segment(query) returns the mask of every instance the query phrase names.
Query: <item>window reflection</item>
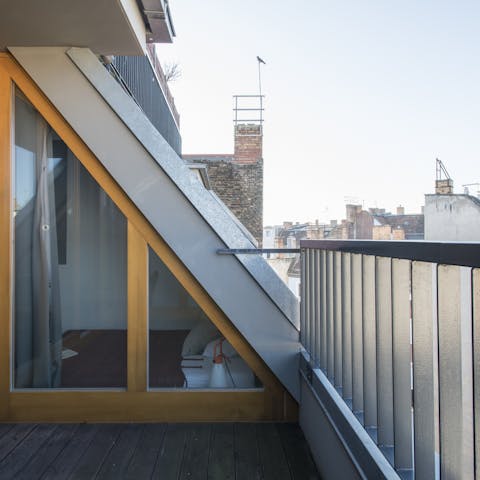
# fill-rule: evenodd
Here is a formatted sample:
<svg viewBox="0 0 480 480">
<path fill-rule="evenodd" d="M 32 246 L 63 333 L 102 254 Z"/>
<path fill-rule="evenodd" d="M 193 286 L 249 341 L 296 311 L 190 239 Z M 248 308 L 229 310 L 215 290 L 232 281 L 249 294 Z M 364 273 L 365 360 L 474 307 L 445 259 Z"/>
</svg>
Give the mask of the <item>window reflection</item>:
<svg viewBox="0 0 480 480">
<path fill-rule="evenodd" d="M 15 184 L 14 199 L 15 233 L 15 360 L 14 383 L 16 388 L 96 388 L 126 387 L 126 220 L 118 209 L 58 136 L 19 91 L 15 101 Z"/>
<path fill-rule="evenodd" d="M 261 386 L 253 372 L 216 327 L 153 251 L 149 248 L 149 385 L 153 388 L 225 389 L 242 388 L 256 388 Z"/>
</svg>

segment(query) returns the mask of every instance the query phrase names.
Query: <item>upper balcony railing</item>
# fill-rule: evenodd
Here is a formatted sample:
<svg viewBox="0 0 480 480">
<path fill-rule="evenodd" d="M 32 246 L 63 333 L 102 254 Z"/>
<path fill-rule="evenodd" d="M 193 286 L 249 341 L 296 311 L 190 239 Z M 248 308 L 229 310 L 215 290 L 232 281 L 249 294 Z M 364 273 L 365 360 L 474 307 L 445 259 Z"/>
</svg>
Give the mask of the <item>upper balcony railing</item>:
<svg viewBox="0 0 480 480">
<path fill-rule="evenodd" d="M 127 92 L 136 102 L 156 128 L 178 155 L 181 155 L 181 138 L 179 128 L 179 116 L 162 70 L 150 45 L 147 56 L 116 56 L 107 67 L 112 74 Z"/>
<path fill-rule="evenodd" d="M 345 402 L 353 413 L 351 420 L 362 425 L 400 477 L 421 479 L 452 478 L 473 479 L 480 469 L 480 245 L 472 243 L 387 242 L 369 241 L 307 241 L 301 241 L 302 278 L 301 283 L 301 340 L 307 352 L 302 363 L 304 378 L 319 390 L 330 391 L 330 401 Z"/>
</svg>

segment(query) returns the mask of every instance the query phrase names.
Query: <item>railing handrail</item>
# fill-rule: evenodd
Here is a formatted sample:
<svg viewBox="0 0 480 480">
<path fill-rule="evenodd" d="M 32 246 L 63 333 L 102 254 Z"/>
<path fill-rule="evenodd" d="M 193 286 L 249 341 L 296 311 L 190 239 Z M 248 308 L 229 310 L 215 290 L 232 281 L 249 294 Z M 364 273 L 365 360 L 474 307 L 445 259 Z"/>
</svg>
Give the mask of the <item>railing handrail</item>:
<svg viewBox="0 0 480 480">
<path fill-rule="evenodd" d="M 300 249 L 309 248 L 378 256 L 451 265 L 475 267 L 480 267 L 480 242 L 449 242 L 427 241 L 412 241 L 364 240 L 300 240 Z"/>
</svg>

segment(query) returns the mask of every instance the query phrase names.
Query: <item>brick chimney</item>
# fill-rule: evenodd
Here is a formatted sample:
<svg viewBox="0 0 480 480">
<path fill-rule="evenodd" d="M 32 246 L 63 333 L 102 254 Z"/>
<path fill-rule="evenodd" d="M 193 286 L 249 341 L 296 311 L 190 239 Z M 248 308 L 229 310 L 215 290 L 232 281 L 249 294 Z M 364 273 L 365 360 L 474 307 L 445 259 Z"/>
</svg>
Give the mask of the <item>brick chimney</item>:
<svg viewBox="0 0 480 480">
<path fill-rule="evenodd" d="M 398 206 L 396 209 L 396 215 L 405 215 L 405 208 L 402 206 Z"/>
<path fill-rule="evenodd" d="M 256 163 L 262 159 L 263 154 L 262 149 L 263 137 L 261 125 L 253 124 L 238 124 L 235 126 L 234 139 L 234 162 L 238 164 L 249 164 Z"/>
<path fill-rule="evenodd" d="M 362 211 L 362 205 L 348 204 L 346 206 L 346 220 L 349 222 L 354 223 L 358 214 Z"/>
<path fill-rule="evenodd" d="M 447 179 L 436 180 L 435 185 L 435 193 L 438 195 L 449 194 L 453 194 L 453 180 L 449 178 Z"/>
</svg>

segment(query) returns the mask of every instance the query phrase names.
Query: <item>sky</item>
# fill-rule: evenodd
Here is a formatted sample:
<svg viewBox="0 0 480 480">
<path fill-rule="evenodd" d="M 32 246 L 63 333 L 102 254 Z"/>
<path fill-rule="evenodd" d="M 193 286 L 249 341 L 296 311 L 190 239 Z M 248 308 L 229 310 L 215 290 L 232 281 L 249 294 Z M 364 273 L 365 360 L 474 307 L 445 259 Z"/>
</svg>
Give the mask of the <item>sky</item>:
<svg viewBox="0 0 480 480">
<path fill-rule="evenodd" d="M 284 221 L 326 221 L 345 218 L 345 203 L 358 203 L 394 211 L 398 205 L 404 206 L 407 213 L 420 213 L 425 193 L 434 193 L 435 159 L 440 157 L 453 179 L 456 193 L 463 193 L 462 184 L 480 182 L 480 2 L 476 0 L 334 0 L 169 0 L 177 37 L 172 45 L 158 45 L 157 53 L 162 62 L 175 61 L 183 73 L 171 86 L 180 115 L 183 153 L 233 153 L 232 94 L 258 94 L 257 54 L 267 62 L 262 68 L 262 92 L 265 96 L 264 131 L 264 225 L 278 224 Z"/>
</svg>

